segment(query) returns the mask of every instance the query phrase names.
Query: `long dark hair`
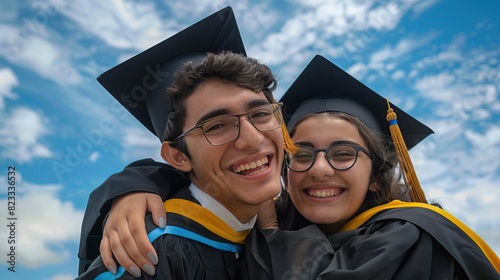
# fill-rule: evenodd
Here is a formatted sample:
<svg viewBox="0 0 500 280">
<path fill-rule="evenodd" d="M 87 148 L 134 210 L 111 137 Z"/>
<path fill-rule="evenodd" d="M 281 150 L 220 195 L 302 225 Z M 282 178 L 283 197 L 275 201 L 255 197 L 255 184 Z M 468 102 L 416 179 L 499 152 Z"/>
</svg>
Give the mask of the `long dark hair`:
<svg viewBox="0 0 500 280">
<path fill-rule="evenodd" d="M 371 130 L 357 118 L 345 113 L 337 112 L 327 112 L 332 118 L 340 118 L 349 122 L 357 128 L 369 151 L 373 162 L 372 167 L 372 179 L 380 181 L 380 186 L 376 193 L 369 190 L 365 199 L 357 214 L 376 206 L 387 203 L 395 199 L 406 201 L 410 201 L 409 192 L 409 187 L 402 179 L 402 175 L 398 167 L 398 159 L 392 143 L 385 134 Z M 300 214 L 293 204 L 288 193 L 284 189 L 278 198 L 276 210 L 278 216 L 279 228 L 288 230 L 296 230 L 312 224 Z M 291 137 L 295 132 L 297 127 L 308 115 L 289 130 Z M 288 170 L 284 167 L 283 177 L 286 177 Z"/>
</svg>

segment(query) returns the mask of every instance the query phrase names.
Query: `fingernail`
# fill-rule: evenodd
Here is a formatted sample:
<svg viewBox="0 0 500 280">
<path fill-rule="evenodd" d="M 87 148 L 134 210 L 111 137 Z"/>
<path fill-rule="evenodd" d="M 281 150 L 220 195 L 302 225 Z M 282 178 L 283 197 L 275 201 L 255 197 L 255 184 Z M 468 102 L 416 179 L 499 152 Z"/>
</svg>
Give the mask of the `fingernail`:
<svg viewBox="0 0 500 280">
<path fill-rule="evenodd" d="M 161 228 L 165 228 L 166 227 L 164 218 L 162 217 L 159 218 L 159 223 Z"/>
<path fill-rule="evenodd" d="M 136 267 L 132 266 L 129 269 L 130 273 L 135 277 L 137 278 L 141 277 L 141 273 Z"/>
<path fill-rule="evenodd" d="M 151 276 L 154 276 L 155 274 L 155 270 L 151 265 L 147 264 L 146 263 L 143 267 L 144 271 Z"/>
<path fill-rule="evenodd" d="M 113 265 L 109 265 L 108 268 L 108 269 L 112 274 L 116 274 L 116 272 L 117 272 L 115 267 Z"/>
<path fill-rule="evenodd" d="M 150 252 L 148 253 L 147 254 L 147 255 L 149 259 L 149 261 L 155 265 L 158 263 L 158 259 L 156 255 L 154 253 Z"/>
</svg>

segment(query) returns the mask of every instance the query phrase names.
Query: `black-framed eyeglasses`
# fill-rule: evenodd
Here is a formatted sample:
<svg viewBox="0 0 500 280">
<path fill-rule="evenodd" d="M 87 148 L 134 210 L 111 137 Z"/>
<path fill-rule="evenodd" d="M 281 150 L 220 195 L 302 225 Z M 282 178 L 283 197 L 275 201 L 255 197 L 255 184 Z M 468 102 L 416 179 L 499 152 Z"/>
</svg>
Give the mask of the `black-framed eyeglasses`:
<svg viewBox="0 0 500 280">
<path fill-rule="evenodd" d="M 300 147 L 295 154 L 285 156 L 285 163 L 290 170 L 297 172 L 304 172 L 310 169 L 315 164 L 318 152 L 325 152 L 328 162 L 332 168 L 338 171 L 344 171 L 353 167 L 357 160 L 359 152 L 362 152 L 371 157 L 370 153 L 364 148 L 358 145 L 350 144 L 336 144 L 338 145 L 333 145 L 325 149 L 316 149 L 309 147 Z"/>
<path fill-rule="evenodd" d="M 249 121 L 258 131 L 263 132 L 270 131 L 279 128 L 282 123 L 281 107 L 283 103 L 273 103 L 259 106 L 249 111 L 239 114 L 233 114 L 216 117 L 202 121 L 193 126 L 177 137 L 171 142 L 173 142 L 185 136 L 196 129 L 201 129 L 208 142 L 214 146 L 226 144 L 238 138 L 240 131 L 240 118 L 243 116 L 247 116 Z"/>
</svg>

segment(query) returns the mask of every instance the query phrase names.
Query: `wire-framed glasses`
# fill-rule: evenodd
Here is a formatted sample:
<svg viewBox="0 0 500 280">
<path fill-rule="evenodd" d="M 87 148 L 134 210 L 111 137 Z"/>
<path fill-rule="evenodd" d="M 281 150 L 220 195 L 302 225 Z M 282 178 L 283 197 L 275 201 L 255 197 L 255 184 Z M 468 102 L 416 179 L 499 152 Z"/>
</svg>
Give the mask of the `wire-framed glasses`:
<svg viewBox="0 0 500 280">
<path fill-rule="evenodd" d="M 247 112 L 239 114 L 233 114 L 215 117 L 207 120 L 202 121 L 187 130 L 172 141 L 173 142 L 185 136 L 196 129 L 201 129 L 208 142 L 214 146 L 226 144 L 238 138 L 240 131 L 240 118 L 245 115 L 248 119 L 248 120 L 258 131 L 263 132 L 270 131 L 279 128 L 282 123 L 281 107 L 283 103 L 273 103 L 259 106 Z"/>
<path fill-rule="evenodd" d="M 316 149 L 309 147 L 300 147 L 295 154 L 285 156 L 285 163 L 290 170 L 297 172 L 304 172 L 310 169 L 315 164 L 318 152 L 323 152 L 326 154 L 327 160 L 331 167 L 336 170 L 341 171 L 347 170 L 353 167 L 357 160 L 359 152 L 363 152 L 370 157 L 370 153 L 364 148 L 358 145 L 352 144 L 336 144 L 324 149 Z"/>
</svg>

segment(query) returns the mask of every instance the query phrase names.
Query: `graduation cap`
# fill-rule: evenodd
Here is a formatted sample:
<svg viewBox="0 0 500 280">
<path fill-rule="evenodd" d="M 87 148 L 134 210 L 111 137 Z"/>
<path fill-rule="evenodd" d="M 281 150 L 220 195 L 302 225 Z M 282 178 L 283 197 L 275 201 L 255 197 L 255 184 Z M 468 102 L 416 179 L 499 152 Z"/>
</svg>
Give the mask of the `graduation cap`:
<svg viewBox="0 0 500 280">
<path fill-rule="evenodd" d="M 174 73 L 188 61 L 197 64 L 201 63 L 206 56 L 206 52 L 219 53 L 225 50 L 246 55 L 244 47 L 232 8 L 228 6 L 194 24 L 165 40 L 103 73 L 97 79 L 101 85 L 139 121 L 162 141 L 170 109 L 167 101 L 166 88 L 170 85 Z"/>
<path fill-rule="evenodd" d="M 288 128 L 292 128 L 307 115 L 323 112 L 342 112 L 356 117 L 371 129 L 383 133 L 392 137 L 392 141 L 398 153 L 401 165 L 406 179 L 412 187 L 412 198 L 416 201 L 427 202 L 414 171 L 407 151 L 434 132 L 431 129 L 382 97 L 359 81 L 320 55 L 316 55 L 282 97 L 280 101 L 284 103 L 283 109 Z"/>
</svg>

